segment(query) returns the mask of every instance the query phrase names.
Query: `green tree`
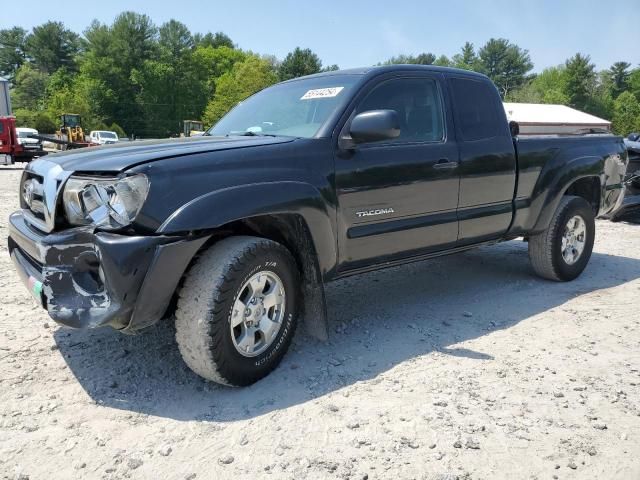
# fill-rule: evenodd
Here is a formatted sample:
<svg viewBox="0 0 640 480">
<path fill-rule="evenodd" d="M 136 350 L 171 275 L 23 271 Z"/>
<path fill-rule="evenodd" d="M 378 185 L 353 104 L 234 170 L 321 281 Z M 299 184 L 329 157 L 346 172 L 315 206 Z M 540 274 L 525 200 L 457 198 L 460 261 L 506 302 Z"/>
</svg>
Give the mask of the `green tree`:
<svg viewBox="0 0 640 480">
<path fill-rule="evenodd" d="M 640 68 L 637 68 L 631 71 L 628 79 L 629 91 L 634 94 L 640 102 Z"/>
<path fill-rule="evenodd" d="M 478 57 L 479 70 L 486 74 L 496 84 L 503 98 L 507 96 L 511 91 L 520 87 L 526 83 L 527 77 L 527 73 L 532 70 L 533 66 L 528 51 L 523 49 L 503 38 L 496 39 L 492 38 L 479 50 Z"/>
<path fill-rule="evenodd" d="M 203 120 L 206 124 L 211 125 L 215 123 L 238 103 L 253 94 L 277 81 L 277 76 L 270 62 L 251 54 L 244 60 L 233 65 L 231 71 L 222 75 L 216 82 L 216 92 L 214 97 L 207 106 Z"/>
<path fill-rule="evenodd" d="M 337 64 L 333 64 L 326 67 L 323 67 L 321 71 L 324 72 L 337 71 L 340 69 L 338 65 Z"/>
<path fill-rule="evenodd" d="M 120 138 L 125 137 L 126 137 L 126 133 L 118 124 L 114 122 L 108 128 L 109 131 L 112 131 L 116 133 Z"/>
<path fill-rule="evenodd" d="M 143 110 L 146 123 L 146 134 L 153 136 L 169 136 L 177 134 L 182 131 L 182 120 L 200 118 L 210 96 L 206 78 L 202 78 L 202 72 L 198 71 L 198 65 L 192 61 L 191 55 L 186 55 L 181 59 L 174 59 L 170 61 L 160 61 L 148 60 L 143 66 L 132 75 L 132 81 L 139 85 L 141 89 L 138 99 Z"/>
<path fill-rule="evenodd" d="M 532 98 L 531 103 L 560 104 L 565 105 L 569 104 L 569 98 L 566 93 L 566 69 L 561 65 L 560 67 L 551 67 L 547 68 L 533 78 L 529 84 L 531 90 L 537 98 Z"/>
<path fill-rule="evenodd" d="M 37 112 L 28 109 L 20 108 L 13 108 L 13 114 L 16 119 L 16 127 L 22 127 L 33 128 L 34 122 L 35 117 Z"/>
<path fill-rule="evenodd" d="M 640 130 L 640 103 L 634 95 L 630 92 L 627 91 L 620 94 L 614 103 L 613 114 L 613 129 L 616 134 L 625 136 L 634 131 Z"/>
<path fill-rule="evenodd" d="M 29 64 L 23 64 L 17 71 L 12 92 L 13 107 L 17 109 L 25 109 L 34 111 L 43 109 L 44 105 L 45 95 L 49 79 L 48 75 L 36 69 Z"/>
<path fill-rule="evenodd" d="M 322 63 L 317 55 L 309 49 L 301 49 L 300 47 L 296 47 L 293 51 L 288 54 L 282 62 L 278 70 L 278 75 L 281 81 L 321 72 L 322 68 Z"/>
<path fill-rule="evenodd" d="M 614 99 L 629 88 L 629 80 L 630 74 L 629 69 L 632 64 L 622 61 L 614 63 L 605 73 L 605 77 L 610 83 L 610 88 L 611 94 Z"/>
<path fill-rule="evenodd" d="M 246 52 L 226 46 L 223 46 L 215 48 L 210 46 L 198 46 L 193 53 L 193 61 L 198 67 L 205 79 L 213 81 L 218 77 L 230 71 L 235 63 L 245 60 L 247 56 Z M 214 91 L 214 86 L 211 90 L 211 95 Z"/>
<path fill-rule="evenodd" d="M 611 119 L 613 114 L 614 104 L 614 97 L 612 91 L 612 85 L 608 78 L 608 71 L 597 73 L 595 82 L 591 87 L 585 108 L 585 111 L 602 118 Z"/>
<path fill-rule="evenodd" d="M 210 32 L 204 35 L 198 33 L 194 35 L 194 41 L 196 46 L 209 47 L 216 48 L 223 47 L 227 47 L 233 49 L 236 47 L 230 37 L 222 32 L 210 33 Z"/>
<path fill-rule="evenodd" d="M 35 128 L 40 133 L 44 133 L 49 134 L 54 133 L 57 129 L 57 123 L 51 118 L 47 112 L 41 111 L 35 111 L 24 109 L 15 109 L 13 112 L 16 118 L 16 126 L 20 127 Z"/>
<path fill-rule="evenodd" d="M 431 53 L 422 53 L 416 56 L 402 54 L 390 58 L 383 63 L 383 65 L 404 64 L 414 64 L 429 65 L 433 64 L 436 60 L 436 56 Z"/>
<path fill-rule="evenodd" d="M 457 54 L 452 57 L 452 66 L 462 69 L 475 71 L 479 69 L 478 60 L 473 44 L 467 41 L 461 49 L 461 53 Z"/>
<path fill-rule="evenodd" d="M 445 55 L 440 55 L 433 63 L 434 65 L 439 66 L 448 67 L 452 66 L 452 63 L 450 59 Z"/>
<path fill-rule="evenodd" d="M 589 99 L 595 88 L 596 82 L 596 78 L 595 65 L 591 63 L 589 56 L 578 53 L 565 62 L 565 69 L 566 81 L 564 90 L 568 98 L 569 105 L 580 110 L 586 110 L 589 103 Z"/>
<path fill-rule="evenodd" d="M 43 111 L 44 112 L 36 112 L 33 119 L 33 123 L 31 124 L 31 128 L 35 128 L 40 133 L 50 134 L 55 133 L 58 128 L 58 125 L 56 121 L 50 117 L 48 113 Z"/>
<path fill-rule="evenodd" d="M 26 42 L 27 30 L 17 26 L 12 28 L 0 30 L 0 75 L 5 77 L 11 81 L 13 81 L 16 72 L 24 63 L 26 59 Z"/>
<path fill-rule="evenodd" d="M 34 27 L 31 34 L 26 37 L 26 53 L 36 67 L 40 70 L 46 73 L 52 73 L 60 68 L 75 69 L 75 59 L 81 48 L 81 41 L 79 35 L 64 27 L 63 22 L 56 22 L 50 21 L 42 25 Z"/>
<path fill-rule="evenodd" d="M 178 134 L 182 129 L 183 119 L 199 117 L 204 109 L 208 96 L 206 80 L 201 78 L 193 61 L 194 40 L 188 28 L 183 24 L 175 20 L 170 20 L 159 28 L 159 58 L 146 60 L 141 67 L 132 71 L 130 80 L 140 88 L 136 98 L 143 112 L 145 136 L 168 136 Z"/>
<path fill-rule="evenodd" d="M 65 113 L 72 113 L 81 115 L 83 129 L 87 132 L 96 128 L 97 125 L 103 122 L 102 118 L 98 116 L 92 106 L 90 93 L 92 80 L 80 75 L 76 75 L 69 78 L 68 81 L 60 83 L 60 87 L 53 90 L 48 88 L 48 95 L 46 109 L 49 118 L 54 119 L 58 125 L 60 116 Z"/>
<path fill-rule="evenodd" d="M 148 135 L 144 111 L 138 99 L 141 92 L 141 84 L 132 80 L 144 66 L 146 62 L 157 58 L 159 49 L 157 29 L 147 15 L 142 15 L 132 12 L 124 12 L 118 15 L 111 26 L 94 21 L 84 34 L 87 40 L 87 49 L 80 69 L 83 76 L 90 80 L 88 93 L 96 116 L 110 122 L 116 122 L 128 132 L 136 136 Z"/>
<path fill-rule="evenodd" d="M 172 19 L 160 26 L 159 33 L 159 44 L 162 50 L 162 53 L 166 60 L 171 61 L 181 60 L 194 46 L 194 40 L 187 26 L 180 22 Z"/>
<path fill-rule="evenodd" d="M 147 105 L 157 103 L 168 103 L 168 109 L 162 119 L 157 121 L 165 133 L 174 134 L 182 131 L 181 120 L 190 119 L 200 119 L 209 100 L 215 95 L 216 81 L 224 74 L 230 72 L 235 64 L 246 59 L 250 54 L 224 45 L 216 48 L 209 46 L 204 47 L 200 46 L 183 57 L 183 61 L 171 69 L 167 69 L 157 64 L 148 63 L 142 71 L 143 77 L 138 77 L 142 88 L 142 94 L 139 98 Z M 175 86 L 174 91 L 166 92 L 169 85 L 166 78 L 170 78 Z M 162 64 L 170 67 L 172 62 Z M 154 111 L 161 112 L 159 107 Z M 164 72 L 167 76 L 159 74 Z M 167 101 L 162 99 L 172 99 Z"/>
</svg>

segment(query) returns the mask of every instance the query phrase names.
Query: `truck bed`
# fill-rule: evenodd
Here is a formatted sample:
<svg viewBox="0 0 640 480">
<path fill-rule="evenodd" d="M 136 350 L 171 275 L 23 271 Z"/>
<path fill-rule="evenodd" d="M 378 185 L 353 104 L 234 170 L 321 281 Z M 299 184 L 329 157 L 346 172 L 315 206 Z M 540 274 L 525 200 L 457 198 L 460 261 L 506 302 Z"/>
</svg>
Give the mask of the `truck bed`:
<svg viewBox="0 0 640 480">
<path fill-rule="evenodd" d="M 534 230 L 540 214 L 550 194 L 560 194 L 551 190 L 563 188 L 564 183 L 563 172 L 571 171 L 573 177 L 600 175 L 600 180 L 608 193 L 601 198 L 598 213 L 601 216 L 608 214 L 621 202 L 622 188 L 628 157 L 622 138 L 614 135 L 593 135 L 573 136 L 549 135 L 547 136 L 520 136 L 515 139 L 518 167 L 518 175 L 514 200 L 516 213 L 511 233 L 515 233 Z"/>
</svg>

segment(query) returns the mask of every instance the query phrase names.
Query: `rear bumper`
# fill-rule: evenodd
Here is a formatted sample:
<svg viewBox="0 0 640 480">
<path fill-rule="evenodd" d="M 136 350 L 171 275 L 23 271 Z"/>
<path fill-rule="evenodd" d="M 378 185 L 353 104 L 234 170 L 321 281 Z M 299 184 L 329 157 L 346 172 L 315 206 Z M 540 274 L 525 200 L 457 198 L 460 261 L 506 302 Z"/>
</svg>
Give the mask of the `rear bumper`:
<svg viewBox="0 0 640 480">
<path fill-rule="evenodd" d="M 21 279 L 39 303 L 57 323 L 74 328 L 91 328 L 108 325 L 118 329 L 139 330 L 156 322 L 164 313 L 187 266 L 207 237 L 129 236 L 93 231 L 93 227 L 80 227 L 46 235 L 30 226 L 20 211 L 10 215 L 9 252 Z"/>
</svg>

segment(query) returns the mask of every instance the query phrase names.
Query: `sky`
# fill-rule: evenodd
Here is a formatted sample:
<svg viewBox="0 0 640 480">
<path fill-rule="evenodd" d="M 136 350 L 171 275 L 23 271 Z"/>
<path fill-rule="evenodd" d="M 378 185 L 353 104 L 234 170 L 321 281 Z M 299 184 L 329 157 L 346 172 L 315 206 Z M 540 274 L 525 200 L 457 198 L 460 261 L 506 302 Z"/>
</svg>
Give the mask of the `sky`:
<svg viewBox="0 0 640 480">
<path fill-rule="evenodd" d="M 476 1 L 442 0 L 435 2 L 423 0 L 384 2 L 353 0 L 324 0 L 313 2 L 272 0 L 259 2 L 248 0 L 238 2 L 155 0 L 151 2 L 135 2 L 120 0 L 83 3 L 81 8 L 66 8 L 46 0 L 30 0 L 27 5 L 19 1 L 3 0 L 0 9 L 0 29 L 18 25 L 26 29 L 50 20 L 63 21 L 68 28 L 81 33 L 94 18 L 104 23 L 111 23 L 117 14 L 127 9 L 148 14 L 158 26 L 172 17 L 186 24 L 192 32 L 223 31 L 241 48 L 282 58 L 297 46 L 311 49 L 319 55 L 325 65 L 337 64 L 342 68 L 373 65 L 397 54 L 415 54 L 426 52 L 452 57 L 467 40 L 479 47 L 492 37 L 503 37 L 529 51 L 536 71 L 562 63 L 577 52 L 588 54 L 599 70 L 607 68 L 614 62 L 624 60 L 636 67 L 640 64 L 640 0 L 527 0 L 480 0 Z"/>
</svg>

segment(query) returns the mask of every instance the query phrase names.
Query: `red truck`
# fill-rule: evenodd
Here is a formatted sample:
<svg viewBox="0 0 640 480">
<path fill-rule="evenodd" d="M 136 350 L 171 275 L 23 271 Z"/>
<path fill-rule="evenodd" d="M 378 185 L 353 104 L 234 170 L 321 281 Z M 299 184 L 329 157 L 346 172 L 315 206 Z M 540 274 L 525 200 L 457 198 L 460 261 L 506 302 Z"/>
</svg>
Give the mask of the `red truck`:
<svg viewBox="0 0 640 480">
<path fill-rule="evenodd" d="M 47 152 L 42 150 L 26 149 L 20 144 L 16 130 L 16 126 L 15 117 L 9 116 L 0 116 L 0 164 L 7 165 L 17 162 L 29 162 L 35 157 L 45 156 Z"/>
</svg>

